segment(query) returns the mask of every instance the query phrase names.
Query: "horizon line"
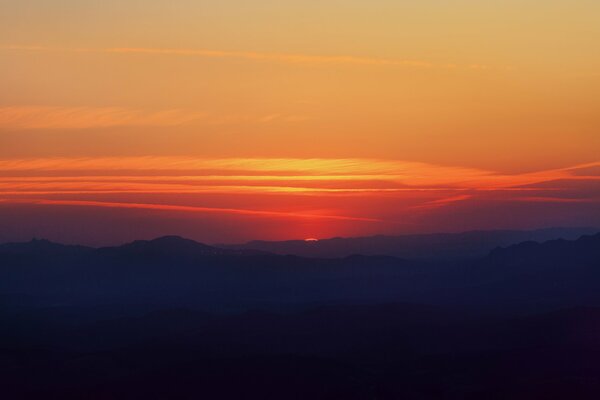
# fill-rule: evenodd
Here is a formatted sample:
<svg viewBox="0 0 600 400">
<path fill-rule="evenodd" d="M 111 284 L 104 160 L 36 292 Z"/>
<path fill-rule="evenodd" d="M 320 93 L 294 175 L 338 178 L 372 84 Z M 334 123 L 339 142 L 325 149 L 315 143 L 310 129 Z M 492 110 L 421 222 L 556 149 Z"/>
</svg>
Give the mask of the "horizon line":
<svg viewBox="0 0 600 400">
<path fill-rule="evenodd" d="M 338 239 L 350 240 L 355 239 L 382 237 L 430 236 L 435 235 L 458 235 L 474 233 L 505 232 L 532 232 L 556 230 L 593 230 L 597 233 L 590 233 L 582 234 L 579 238 L 586 236 L 592 236 L 600 234 L 600 226 L 552 226 L 527 229 L 511 228 L 485 229 L 472 229 L 456 231 L 432 231 L 417 233 L 378 234 L 359 236 L 336 236 L 317 238 L 316 242 Z M 111 245 L 85 245 L 68 242 L 56 241 L 42 237 L 32 236 L 29 240 L 0 242 L 0 245 L 29 243 L 36 241 L 44 241 L 59 245 L 88 247 L 97 249 L 107 247 L 117 247 L 139 241 L 152 241 L 169 237 L 173 237 L 198 243 L 214 247 L 238 245 L 246 245 L 255 242 L 277 243 L 288 242 L 305 242 L 306 238 L 285 239 L 279 240 L 253 239 L 242 242 L 231 243 L 199 241 L 190 237 L 177 234 L 164 234 L 147 239 L 134 239 Z M 546 241 L 559 240 L 557 239 L 550 239 Z M 576 239 L 562 239 L 571 241 Z"/>
</svg>

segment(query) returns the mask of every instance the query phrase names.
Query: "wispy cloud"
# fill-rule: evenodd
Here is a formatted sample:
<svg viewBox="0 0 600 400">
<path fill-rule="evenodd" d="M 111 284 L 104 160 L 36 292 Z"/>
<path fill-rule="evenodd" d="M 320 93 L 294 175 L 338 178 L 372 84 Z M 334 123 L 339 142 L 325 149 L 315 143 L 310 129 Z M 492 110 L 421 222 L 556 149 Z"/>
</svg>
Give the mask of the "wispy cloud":
<svg viewBox="0 0 600 400">
<path fill-rule="evenodd" d="M 495 205 L 511 202 L 538 204 L 545 203 L 578 206 L 598 204 L 600 191 L 590 187 L 590 182 L 600 182 L 600 177 L 594 173 L 600 162 L 530 173 L 502 174 L 481 169 L 392 160 L 349 158 L 341 159 L 148 157 L 85 157 L 81 158 L 40 158 L 0 160 L 0 200 L 4 203 L 34 204 L 46 206 L 97 207 L 240 215 L 282 219 L 331 220 L 389 224 L 391 217 L 404 222 L 439 212 L 446 207 L 465 207 L 465 203 Z"/>
<path fill-rule="evenodd" d="M 241 215 L 283 218 L 306 219 L 314 220 L 315 219 L 372 222 L 378 222 L 379 219 L 336 215 L 293 212 L 285 212 L 230 208 L 206 207 L 178 205 L 143 203 L 100 201 L 72 200 L 27 199 L 19 199 L 12 201 L 15 203 L 45 205 L 54 205 L 113 208 L 143 209 L 163 211 L 172 211 L 202 213 L 236 214 Z M 0 202 L 6 202 L 6 199 L 0 199 Z"/>
<path fill-rule="evenodd" d="M 172 126 L 184 124 L 205 118 L 207 114 L 176 109 L 156 111 L 150 111 L 113 107 L 63 107 L 31 106 L 0 107 L 0 128 L 7 129 L 75 129 L 98 128 L 121 126 Z"/>
<path fill-rule="evenodd" d="M 428 210 L 446 206 L 447 205 L 471 199 L 474 195 L 465 194 L 463 195 L 455 195 L 447 197 L 443 197 L 438 199 L 425 202 L 425 203 L 410 207 L 410 209 L 415 210 Z"/>
<path fill-rule="evenodd" d="M 339 64 L 362 65 L 385 66 L 396 66 L 430 68 L 437 65 L 426 61 L 406 60 L 366 57 L 344 56 L 329 56 L 298 54 L 276 53 L 249 52 L 243 51 L 229 51 L 193 49 L 137 48 L 107 48 L 102 51 L 112 53 L 121 53 L 169 55 L 197 56 L 211 58 L 233 58 L 260 61 L 266 61 L 295 64 Z"/>
<path fill-rule="evenodd" d="M 94 176 L 107 180 L 132 179 L 168 179 L 193 182 L 197 180 L 224 181 L 238 180 L 260 184 L 269 181 L 281 185 L 288 181 L 311 181 L 315 182 L 330 181 L 382 181 L 396 184 L 389 189 L 411 188 L 477 189 L 482 190 L 507 189 L 519 189 L 526 185 L 563 179 L 570 180 L 600 179 L 597 175 L 589 175 L 582 173 L 599 163 L 592 163 L 565 168 L 518 174 L 503 174 L 481 169 L 439 165 L 416 162 L 374 159 L 346 158 L 331 159 L 321 158 L 216 158 L 145 156 L 141 157 L 68 157 L 5 159 L 0 161 L 0 169 L 5 177 L 16 176 L 41 177 L 52 175 L 56 179 L 89 179 Z"/>
<path fill-rule="evenodd" d="M 51 130 L 56 129 L 69 130 L 126 126 L 143 126 L 168 127 L 200 122 L 206 125 L 212 125 L 290 123 L 296 123 L 304 121 L 308 118 L 297 115 L 275 114 L 258 115 L 240 114 L 219 115 L 212 113 L 181 109 L 153 110 L 146 110 L 118 107 L 68 107 L 46 106 L 10 106 L 8 107 L 0 107 L 0 129 L 9 130 L 17 130 L 40 129 Z"/>
<path fill-rule="evenodd" d="M 596 203 L 600 204 L 600 198 L 577 198 L 559 197 L 537 196 L 524 196 L 526 197 L 521 197 L 515 200 L 527 202 L 552 203 Z"/>
<path fill-rule="evenodd" d="M 452 63 L 435 63 L 428 61 L 420 60 L 340 55 L 320 55 L 285 53 L 279 53 L 199 49 L 155 48 L 129 47 L 97 48 L 73 48 L 18 45 L 1 45 L 0 49 L 16 51 L 57 52 L 86 53 L 125 54 L 156 55 L 189 56 L 206 58 L 237 59 L 253 61 L 303 65 L 344 65 L 418 68 L 465 69 L 479 70 L 496 69 L 484 64 L 476 64 L 460 65 Z"/>
</svg>

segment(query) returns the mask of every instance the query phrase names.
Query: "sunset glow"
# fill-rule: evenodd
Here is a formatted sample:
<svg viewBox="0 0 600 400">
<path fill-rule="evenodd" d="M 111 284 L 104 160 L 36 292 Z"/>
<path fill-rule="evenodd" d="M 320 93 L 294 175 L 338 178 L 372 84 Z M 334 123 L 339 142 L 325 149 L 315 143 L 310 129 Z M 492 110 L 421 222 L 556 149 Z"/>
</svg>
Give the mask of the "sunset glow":
<svg viewBox="0 0 600 400">
<path fill-rule="evenodd" d="M 600 3 L 591 1 L 451 2 L 361 2 L 243 2 L 235 0 L 220 2 L 78 2 L 70 0 L 49 6 L 51 2 L 20 1 L 2 5 L 0 21 L 0 214 L 4 227 L 0 240 L 20 240 L 35 236 L 97 244 L 114 243 L 175 233 L 212 243 L 262 239 L 295 239 L 461 230 L 600 225 L 600 52 L 595 50 L 600 39 Z"/>
</svg>

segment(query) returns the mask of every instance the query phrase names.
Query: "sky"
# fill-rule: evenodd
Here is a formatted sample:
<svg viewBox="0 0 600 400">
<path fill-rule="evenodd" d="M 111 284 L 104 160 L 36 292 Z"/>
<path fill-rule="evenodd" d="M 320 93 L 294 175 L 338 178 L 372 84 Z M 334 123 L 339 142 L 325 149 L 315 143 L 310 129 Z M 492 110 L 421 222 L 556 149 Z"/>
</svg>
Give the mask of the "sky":
<svg viewBox="0 0 600 400">
<path fill-rule="evenodd" d="M 175 233 L 209 243 L 239 242 L 254 239 L 274 240 L 490 229 L 529 229 L 556 226 L 600 226 L 600 3 L 595 0 L 350 0 L 256 1 L 147 0 L 0 0 L 0 241 L 28 240 L 35 236 L 70 243 L 102 245 Z"/>
</svg>

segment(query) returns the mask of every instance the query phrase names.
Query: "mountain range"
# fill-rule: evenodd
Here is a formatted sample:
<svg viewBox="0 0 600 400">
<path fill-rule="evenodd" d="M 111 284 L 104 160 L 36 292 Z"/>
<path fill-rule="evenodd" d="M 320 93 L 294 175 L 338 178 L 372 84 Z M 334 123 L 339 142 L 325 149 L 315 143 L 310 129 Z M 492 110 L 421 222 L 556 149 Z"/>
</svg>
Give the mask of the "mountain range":
<svg viewBox="0 0 600 400">
<path fill-rule="evenodd" d="M 106 400 L 153 399 L 237 399 L 247 397 L 270 399 L 432 399 L 591 400 L 600 396 L 600 341 L 600 233 L 568 239 L 558 238 L 541 242 L 525 241 L 494 248 L 480 256 L 461 251 L 445 257 L 402 258 L 387 254 L 313 258 L 269 253 L 263 249 L 214 247 L 174 235 L 103 248 L 56 244 L 45 240 L 0 244 L 0 384 L 3 399 L 49 398 Z M 459 241 L 478 236 L 471 232 L 452 239 Z M 448 246 L 448 240 L 432 243 L 432 248 Z M 471 246 L 482 251 L 485 240 Z"/>
<path fill-rule="evenodd" d="M 527 241 L 546 241 L 560 238 L 573 240 L 583 235 L 595 234 L 600 229 L 591 227 L 579 227 L 577 228 L 552 228 L 533 230 L 507 230 L 473 231 L 458 233 L 443 233 L 389 236 L 383 235 L 349 238 L 335 238 L 318 240 L 254 241 L 242 244 L 226 245 L 216 245 L 220 247 L 234 249 L 248 249 L 259 250 L 284 255 L 288 254 L 309 257 L 334 258 L 344 257 L 356 254 L 369 255 L 386 255 L 414 259 L 464 259 L 482 257 L 497 247 L 501 247 Z"/>
<path fill-rule="evenodd" d="M 542 243 L 526 242 L 496 249 L 482 257 L 465 260 L 448 259 L 414 260 L 390 256 L 356 255 L 339 258 L 312 258 L 267 253 L 259 250 L 218 248 L 179 237 L 170 236 L 148 241 L 136 241 L 122 246 L 98 248 L 62 245 L 42 240 L 0 245 L 0 294 L 7 296 L 28 296 L 75 304 L 135 303 L 203 307 L 209 309 L 293 308 L 316 304 L 364 304 L 382 302 L 412 302 L 428 304 L 454 304 L 470 308 L 527 309 L 600 303 L 600 295 L 595 288 L 600 276 L 600 233 L 573 240 L 558 239 Z"/>
</svg>

